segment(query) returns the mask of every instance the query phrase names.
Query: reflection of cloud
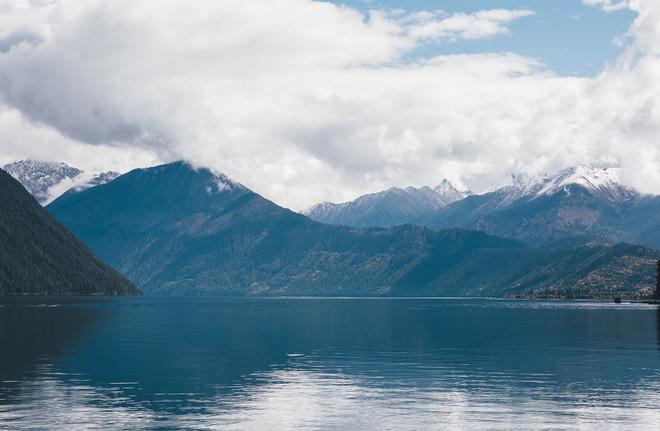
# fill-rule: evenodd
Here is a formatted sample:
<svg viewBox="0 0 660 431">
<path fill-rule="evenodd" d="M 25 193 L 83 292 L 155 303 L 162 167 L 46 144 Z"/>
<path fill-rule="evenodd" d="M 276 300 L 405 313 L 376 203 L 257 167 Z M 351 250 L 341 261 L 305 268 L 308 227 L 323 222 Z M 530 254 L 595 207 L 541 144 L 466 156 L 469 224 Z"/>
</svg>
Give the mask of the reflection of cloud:
<svg viewBox="0 0 660 431">
<path fill-rule="evenodd" d="M 149 429 L 153 423 L 153 414 L 148 410 L 137 407 L 128 399 L 121 396 L 117 391 L 103 390 L 90 386 L 87 382 L 71 380 L 61 381 L 55 375 L 22 383 L 22 395 L 12 404 L 0 404 L 0 429 L 80 430 L 85 429 Z"/>
<path fill-rule="evenodd" d="M 539 381 L 539 388 L 524 389 L 511 386 L 511 381 L 502 380 L 498 383 L 484 380 L 479 386 L 469 385 L 467 380 L 475 376 L 465 376 L 465 384 L 446 386 L 433 384 L 433 379 L 414 382 L 395 379 L 369 379 L 319 371 L 281 370 L 262 376 L 264 383 L 246 387 L 242 393 L 226 398 L 220 398 L 201 415 L 185 415 L 172 419 L 176 427 L 205 429 L 252 430 L 329 429 L 344 430 L 499 429 L 540 429 L 555 428 L 604 429 L 634 428 L 639 430 L 652 429 L 660 420 L 660 412 L 652 408 L 660 399 L 657 384 L 631 393 L 626 392 L 602 393 L 598 389 L 561 393 Z"/>
<path fill-rule="evenodd" d="M 418 367 L 413 364 L 396 368 L 394 374 L 367 365 L 363 374 L 350 375 L 339 370 L 340 362 L 327 369 L 316 362 L 313 369 L 303 369 L 303 359 L 292 368 L 252 375 L 234 392 L 210 398 L 196 394 L 155 394 L 156 398 L 139 402 L 122 395 L 122 385 L 136 390 L 137 383 L 126 382 L 114 387 L 95 387 L 85 380 L 59 380 L 56 372 L 25 383 L 19 405 L 0 405 L 0 428 L 6 426 L 10 429 L 129 429 L 284 430 L 305 429 L 365 430 L 528 429 L 617 429 L 656 430 L 660 420 L 660 412 L 655 408 L 660 402 L 660 384 L 650 379 L 634 389 L 569 386 L 557 389 L 549 375 L 529 375 L 524 385 L 512 376 L 504 373 L 485 373 L 479 370 L 470 375 L 457 375 L 455 370 Z"/>
</svg>

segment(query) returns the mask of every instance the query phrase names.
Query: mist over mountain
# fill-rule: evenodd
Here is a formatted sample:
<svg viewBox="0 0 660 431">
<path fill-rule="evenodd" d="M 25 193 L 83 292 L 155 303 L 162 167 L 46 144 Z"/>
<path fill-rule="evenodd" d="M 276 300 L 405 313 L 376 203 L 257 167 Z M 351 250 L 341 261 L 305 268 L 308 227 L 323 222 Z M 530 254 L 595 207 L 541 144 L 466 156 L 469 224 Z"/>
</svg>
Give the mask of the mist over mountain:
<svg viewBox="0 0 660 431">
<path fill-rule="evenodd" d="M 621 184 L 616 168 L 599 169 L 586 165 L 579 165 L 542 178 L 514 178 L 514 184 L 483 195 L 473 195 L 438 210 L 433 215 L 420 217 L 415 223 L 438 229 L 458 227 L 480 230 L 489 233 L 522 240 L 531 244 L 547 244 L 570 239 L 586 241 L 593 239 L 604 242 L 615 242 L 622 241 L 642 244 L 660 249 L 660 196 L 643 195 Z"/>
<path fill-rule="evenodd" d="M 47 295 L 135 295 L 140 293 L 133 285 L 120 274 L 97 259 L 88 248 L 40 206 L 36 200 L 26 191 L 20 183 L 4 171 L 0 171 L 0 295 L 34 294 Z"/>
<path fill-rule="evenodd" d="M 30 160 L 20 160 L 5 165 L 3 169 L 16 179 L 43 205 L 71 189 L 81 190 L 90 187 L 108 182 L 119 176 L 119 173 L 111 171 L 94 173 L 88 173 L 62 162 L 46 162 Z"/>
<path fill-rule="evenodd" d="M 3 169 L 17 180 L 41 203 L 47 202 L 49 195 L 49 189 L 67 180 L 72 180 L 80 175 L 82 171 L 65 163 L 46 162 L 42 162 L 27 160 L 21 160 L 4 165 Z"/>
<path fill-rule="evenodd" d="M 540 290 L 566 290 L 575 285 L 602 291 L 639 291 L 651 286 L 655 251 L 639 246 L 594 246 L 546 250 L 526 248 L 523 243 L 474 231 L 455 229 L 438 232 L 422 227 L 408 225 L 391 228 L 362 229 L 319 223 L 277 205 L 223 175 L 179 162 L 150 168 L 134 170 L 106 184 L 62 196 L 46 208 L 80 237 L 96 253 L 150 294 L 175 295 L 493 295 Z M 632 263 L 639 268 L 639 273 L 625 272 Z"/>
<path fill-rule="evenodd" d="M 412 187 L 402 188 L 394 187 L 381 192 L 364 195 L 346 203 L 336 204 L 326 202 L 318 204 L 303 213 L 309 217 L 319 222 L 357 227 L 390 227 L 410 223 L 422 217 L 429 216 L 439 209 L 468 196 L 471 192 L 458 189 L 444 178 L 440 185 L 432 189 L 428 187 L 416 188 Z"/>
</svg>

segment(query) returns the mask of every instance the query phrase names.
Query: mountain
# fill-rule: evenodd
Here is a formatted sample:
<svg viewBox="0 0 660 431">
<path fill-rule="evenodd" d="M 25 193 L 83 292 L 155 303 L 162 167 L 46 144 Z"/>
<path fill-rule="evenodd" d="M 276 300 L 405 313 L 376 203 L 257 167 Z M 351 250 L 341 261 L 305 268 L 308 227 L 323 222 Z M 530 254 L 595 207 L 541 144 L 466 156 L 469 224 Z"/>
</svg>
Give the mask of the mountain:
<svg viewBox="0 0 660 431">
<path fill-rule="evenodd" d="M 336 204 L 325 202 L 316 205 L 303 213 L 312 219 L 323 223 L 344 225 L 356 227 L 390 227 L 409 223 L 419 218 L 433 213 L 437 210 L 449 204 L 462 199 L 470 193 L 466 191 L 459 190 L 445 179 L 434 189 L 427 187 L 418 188 L 410 187 L 403 189 L 395 187 L 378 193 L 364 195 L 350 202 Z"/>
<path fill-rule="evenodd" d="M 42 205 L 72 188 L 79 190 L 108 182 L 120 175 L 114 172 L 87 173 L 77 168 L 70 166 L 65 163 L 44 162 L 29 160 L 22 160 L 7 164 L 2 168 L 20 182 Z"/>
<path fill-rule="evenodd" d="M 0 295 L 27 294 L 56 295 L 134 295 L 140 293 L 132 284 L 117 272 L 94 257 L 87 247 L 43 209 L 21 184 L 4 171 L 0 169 L 0 251 Z"/>
<path fill-rule="evenodd" d="M 51 188 L 66 181 L 70 181 L 78 177 L 83 171 L 64 163 L 42 162 L 27 160 L 21 160 L 6 165 L 2 168 L 16 179 L 41 203 L 46 202 L 50 196 L 48 192 Z"/>
<path fill-rule="evenodd" d="M 63 195 L 78 193 L 89 188 L 108 183 L 121 175 L 119 173 L 112 171 L 107 171 L 94 174 L 90 177 L 89 175 L 82 175 L 76 178 L 74 183 L 62 183 L 50 189 L 50 196 L 56 198 Z"/>
<path fill-rule="evenodd" d="M 642 244 L 660 249 L 660 197 L 643 195 L 622 185 L 618 177 L 617 169 L 597 169 L 587 165 L 579 165 L 539 179 L 516 177 L 512 185 L 481 195 L 475 195 L 437 210 L 434 214 L 421 217 L 414 222 L 440 230 L 455 227 L 481 230 L 488 233 L 522 240 L 528 243 L 538 245 L 569 241 L 586 242 L 593 240 L 609 243 L 622 241 Z"/>
<path fill-rule="evenodd" d="M 434 190 L 441 198 L 442 201 L 447 205 L 448 205 L 454 202 L 459 201 L 472 194 L 472 192 L 468 189 L 460 189 L 456 187 L 450 182 L 446 179 L 443 179 L 441 182 Z"/>
<path fill-rule="evenodd" d="M 455 229 L 438 232 L 412 225 L 389 228 L 362 229 L 320 223 L 276 205 L 226 176 L 179 162 L 150 168 L 134 170 L 109 183 L 58 198 L 46 208 L 88 244 L 91 249 L 138 285 L 145 293 L 164 295 L 306 295 L 329 296 L 382 295 L 418 296 L 433 295 L 500 295 L 537 289 L 552 290 L 568 289 L 579 280 L 599 290 L 633 291 L 652 286 L 655 252 L 639 246 L 612 247 L 598 246 L 547 250 L 526 248 L 521 242 L 488 235 L 480 232 Z M 622 274 L 616 283 L 596 274 Z M 633 261 L 640 273 L 625 273 Z"/>
</svg>

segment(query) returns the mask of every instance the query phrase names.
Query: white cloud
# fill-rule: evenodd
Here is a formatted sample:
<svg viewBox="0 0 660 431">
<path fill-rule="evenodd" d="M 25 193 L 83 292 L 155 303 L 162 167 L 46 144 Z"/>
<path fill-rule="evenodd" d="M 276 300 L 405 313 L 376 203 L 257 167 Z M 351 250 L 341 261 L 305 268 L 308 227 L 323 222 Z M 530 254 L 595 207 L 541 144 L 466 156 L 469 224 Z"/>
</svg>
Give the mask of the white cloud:
<svg viewBox="0 0 660 431">
<path fill-rule="evenodd" d="M 404 61 L 420 44 L 503 34 L 511 20 L 529 15 L 529 11 L 497 10 L 451 15 L 433 11 L 411 14 L 379 11 L 365 16 L 353 9 L 310 0 L 142 1 L 61 0 L 50 3 L 0 2 L 0 38 L 7 48 L 0 55 L 0 120 L 9 132 L 0 136 L 0 158 L 34 156 L 73 163 L 85 169 L 116 169 L 179 158 L 216 168 L 279 203 L 298 209 L 322 200 L 343 200 L 388 186 L 433 184 L 445 177 L 454 178 L 479 191 L 506 180 L 510 171 L 544 172 L 578 162 L 621 164 L 625 180 L 647 191 L 660 191 L 660 109 L 660 64 L 655 51 L 660 48 L 657 2 L 631 0 L 631 7 L 640 14 L 630 30 L 632 42 L 625 55 L 595 78 L 569 78 L 554 76 L 535 60 L 508 53 L 443 56 L 411 62 Z"/>
<path fill-rule="evenodd" d="M 629 1 L 627 0 L 582 0 L 583 4 L 600 7 L 608 12 L 617 11 L 625 9 L 629 7 Z"/>
<path fill-rule="evenodd" d="M 108 170 L 126 171 L 137 166 L 148 166 L 158 163 L 161 158 L 151 150 L 132 147 L 125 145 L 120 146 L 102 145 L 91 146 L 66 137 L 53 128 L 48 126 L 32 123 L 26 120 L 18 110 L 0 105 L 0 161 L 0 166 L 13 161 L 28 157 L 36 160 L 49 161 L 65 161 L 89 171 L 96 172 Z"/>
<path fill-rule="evenodd" d="M 517 19 L 534 15 L 532 10 L 516 10 L 494 9 L 479 11 L 471 14 L 459 13 L 447 16 L 441 12 L 431 13 L 427 11 L 416 13 L 406 17 L 405 21 L 409 24 L 407 28 L 407 34 L 416 41 L 454 41 L 458 39 L 481 39 L 509 33 L 508 24 Z"/>
</svg>

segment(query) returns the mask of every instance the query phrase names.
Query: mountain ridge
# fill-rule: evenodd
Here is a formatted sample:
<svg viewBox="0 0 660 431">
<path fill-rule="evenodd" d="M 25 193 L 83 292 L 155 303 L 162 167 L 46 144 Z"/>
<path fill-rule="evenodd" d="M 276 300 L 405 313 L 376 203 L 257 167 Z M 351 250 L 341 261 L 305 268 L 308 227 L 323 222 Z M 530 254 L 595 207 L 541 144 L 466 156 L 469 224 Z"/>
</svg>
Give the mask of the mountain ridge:
<svg viewBox="0 0 660 431">
<path fill-rule="evenodd" d="M 4 165 L 3 169 L 16 179 L 43 205 L 48 203 L 60 195 L 70 190 L 80 190 L 111 181 L 121 174 L 112 171 L 88 173 L 62 162 L 46 162 L 30 160 L 19 160 Z"/>
<path fill-rule="evenodd" d="M 363 195 L 351 201 L 338 204 L 323 202 L 314 206 L 302 213 L 316 221 L 332 224 L 341 224 L 356 227 L 390 227 L 408 223 L 467 196 L 471 192 L 458 189 L 444 178 L 441 183 L 433 189 L 427 186 L 418 188 L 412 187 L 401 188 L 395 187 L 379 192 Z"/>
<path fill-rule="evenodd" d="M 419 218 L 413 222 L 439 230 L 450 227 L 458 227 L 481 230 L 493 234 L 522 240 L 537 245 L 566 240 L 572 237 L 580 237 L 642 244 L 654 248 L 660 248 L 660 196 L 644 195 L 621 184 L 616 169 L 596 169 L 586 165 L 579 165 L 539 179 L 513 181 L 513 185 L 503 187 L 492 192 L 480 195 L 473 195 L 440 209 L 433 214 Z"/>
<path fill-rule="evenodd" d="M 109 183 L 59 198 L 46 208 L 80 237 L 103 259 L 125 274 L 148 294 L 173 295 L 231 295 L 392 296 L 467 295 L 496 296 L 537 289 L 562 289 L 607 265 L 614 265 L 611 273 L 620 269 L 618 258 L 632 259 L 642 268 L 651 267 L 655 251 L 643 247 L 615 248 L 607 246 L 568 248 L 554 250 L 530 249 L 520 241 L 493 236 L 473 230 L 453 229 L 437 232 L 420 226 L 404 225 L 391 228 L 357 228 L 319 223 L 279 206 L 224 176 L 178 162 L 151 168 L 133 170 Z M 620 285 L 604 287 L 629 291 L 642 289 L 648 275 L 643 282 L 629 277 Z M 580 276 L 574 269 L 584 260 L 601 262 Z M 566 261 L 556 273 L 534 278 L 534 273 Z"/>
</svg>

